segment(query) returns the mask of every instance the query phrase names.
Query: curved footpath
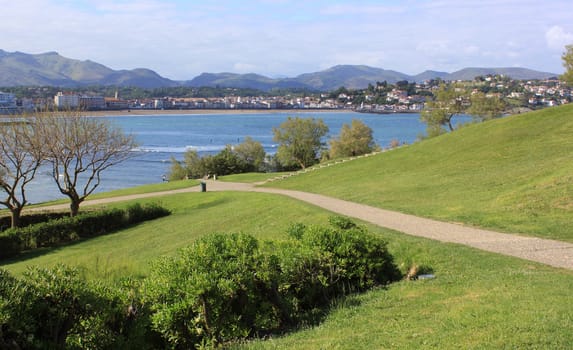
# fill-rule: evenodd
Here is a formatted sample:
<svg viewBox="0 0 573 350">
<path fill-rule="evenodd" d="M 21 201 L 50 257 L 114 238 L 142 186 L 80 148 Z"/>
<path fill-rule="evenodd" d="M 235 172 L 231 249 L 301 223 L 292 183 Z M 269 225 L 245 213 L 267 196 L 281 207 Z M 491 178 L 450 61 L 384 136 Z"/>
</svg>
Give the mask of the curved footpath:
<svg viewBox="0 0 573 350">
<path fill-rule="evenodd" d="M 362 220 L 383 227 L 402 232 L 406 234 L 447 242 L 462 244 L 483 250 L 516 257 L 541 263 L 556 267 L 573 270 L 573 244 L 559 241 L 502 233 L 434 220 L 382 209 L 321 195 L 298 191 L 258 187 L 253 184 L 224 182 L 209 180 L 207 184 L 207 191 L 240 191 L 270 193 L 288 196 L 323 208 L 338 214 Z M 87 201 L 81 205 L 97 205 L 134 199 L 154 197 L 176 193 L 199 192 L 200 186 L 176 190 Z M 69 208 L 68 204 L 48 207 L 52 210 L 60 210 Z M 46 207 L 38 209 L 49 209 Z"/>
</svg>

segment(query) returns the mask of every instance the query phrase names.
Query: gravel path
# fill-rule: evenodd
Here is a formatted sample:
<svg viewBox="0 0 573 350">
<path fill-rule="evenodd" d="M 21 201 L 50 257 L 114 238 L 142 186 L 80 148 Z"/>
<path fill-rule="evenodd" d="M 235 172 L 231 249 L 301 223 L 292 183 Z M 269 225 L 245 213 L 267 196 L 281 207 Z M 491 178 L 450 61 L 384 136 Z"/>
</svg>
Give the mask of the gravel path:
<svg viewBox="0 0 573 350">
<path fill-rule="evenodd" d="M 297 191 L 257 187 L 252 184 L 215 181 L 209 180 L 207 184 L 207 191 L 244 191 L 279 194 L 297 199 L 323 208 L 338 214 L 359 219 L 377 225 L 415 236 L 423 237 L 445 242 L 457 243 L 488 251 L 516 257 L 541 263 L 556 267 L 573 270 L 573 244 L 559 241 L 501 233 L 456 224 L 448 223 L 368 206 L 321 195 Z M 179 193 L 200 191 L 200 185 L 185 189 L 163 192 L 87 201 L 81 205 L 102 205 L 107 203 Z M 70 206 L 66 205 L 53 206 L 49 209 L 66 209 Z"/>
</svg>

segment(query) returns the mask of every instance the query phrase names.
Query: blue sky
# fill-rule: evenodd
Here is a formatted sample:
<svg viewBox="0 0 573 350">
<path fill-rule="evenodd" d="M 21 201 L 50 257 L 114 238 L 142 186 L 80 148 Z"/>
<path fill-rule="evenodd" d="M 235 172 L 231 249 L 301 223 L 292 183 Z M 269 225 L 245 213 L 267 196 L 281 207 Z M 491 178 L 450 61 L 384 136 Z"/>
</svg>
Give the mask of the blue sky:
<svg viewBox="0 0 573 350">
<path fill-rule="evenodd" d="M 293 76 L 325 69 L 338 64 L 361 64 L 413 74 L 428 70 L 453 71 L 467 67 L 523 67 L 556 73 L 563 73 L 561 57 L 565 45 L 573 43 L 573 3 L 569 0 L 433 0 L 380 1 L 292 0 L 161 0 L 28 0 L 22 1 L 0 0 L 0 50 L 32 53 L 55 51 L 69 58 L 94 61 L 115 69 L 149 68 L 168 78 L 180 80 L 191 79 L 203 72 L 259 73 L 269 76 Z"/>
</svg>

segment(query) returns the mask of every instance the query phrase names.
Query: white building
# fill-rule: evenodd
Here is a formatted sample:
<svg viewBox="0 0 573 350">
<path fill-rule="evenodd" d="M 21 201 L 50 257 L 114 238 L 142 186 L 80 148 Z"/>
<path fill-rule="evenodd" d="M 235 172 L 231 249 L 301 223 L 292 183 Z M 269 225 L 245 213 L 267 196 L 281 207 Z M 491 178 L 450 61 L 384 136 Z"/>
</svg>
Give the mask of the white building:
<svg viewBox="0 0 573 350">
<path fill-rule="evenodd" d="M 80 105 L 80 96 L 76 94 L 71 93 L 67 93 L 65 94 L 62 92 L 58 92 L 58 93 L 54 98 L 54 103 L 57 108 L 78 108 Z"/>
<path fill-rule="evenodd" d="M 16 102 L 14 94 L 8 93 L 0 92 L 0 107 L 14 107 L 16 106 Z"/>
</svg>

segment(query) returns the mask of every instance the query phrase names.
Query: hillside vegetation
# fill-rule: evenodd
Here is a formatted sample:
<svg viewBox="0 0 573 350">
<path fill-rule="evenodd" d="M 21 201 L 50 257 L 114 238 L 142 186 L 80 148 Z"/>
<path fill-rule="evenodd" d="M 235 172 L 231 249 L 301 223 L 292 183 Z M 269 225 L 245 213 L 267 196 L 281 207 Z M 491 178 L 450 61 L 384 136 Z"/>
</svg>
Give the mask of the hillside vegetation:
<svg viewBox="0 0 573 350">
<path fill-rule="evenodd" d="M 430 267 L 437 278 L 427 280 L 403 281 L 335 302 L 319 325 L 304 327 L 299 331 L 283 336 L 273 335 L 268 340 L 250 342 L 236 348 L 269 349 L 285 348 L 292 349 L 387 349 L 391 348 L 408 349 L 432 348 L 439 349 L 482 348 L 566 348 L 573 340 L 569 325 L 573 315 L 569 292 L 573 286 L 572 272 L 452 244 L 446 244 L 403 234 L 368 225 L 369 230 L 389 241 L 388 247 L 403 272 L 413 264 Z M 230 192 L 224 193 L 209 192 L 183 194 L 161 197 L 161 204 L 172 211 L 171 216 L 138 225 L 114 234 L 83 241 L 69 246 L 46 249 L 1 266 L 18 276 L 30 266 L 52 267 L 61 262 L 79 267 L 86 279 L 104 281 L 113 284 L 129 276 L 139 279 L 148 276 L 151 263 L 161 256 L 173 256 L 182 248 L 212 232 L 245 232 L 261 239 L 285 240 L 287 228 L 294 222 L 322 225 L 326 222 L 330 214 L 323 210 L 289 198 L 267 194 Z M 157 202 L 157 198 L 137 201 L 142 203 Z"/>
<path fill-rule="evenodd" d="M 573 241 L 573 158 L 573 105 L 566 105 L 464 127 L 452 133 L 431 139 L 376 156 L 345 163 L 271 184 L 277 187 L 302 190 L 325 194 L 353 201 L 447 221 L 459 222 L 511 232 L 523 233 L 569 241 Z"/>
</svg>

